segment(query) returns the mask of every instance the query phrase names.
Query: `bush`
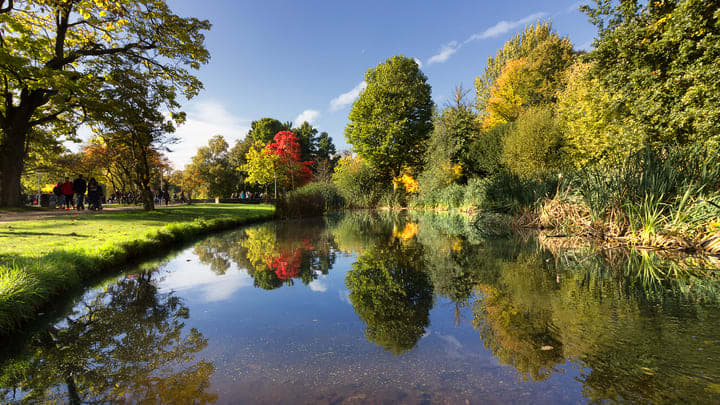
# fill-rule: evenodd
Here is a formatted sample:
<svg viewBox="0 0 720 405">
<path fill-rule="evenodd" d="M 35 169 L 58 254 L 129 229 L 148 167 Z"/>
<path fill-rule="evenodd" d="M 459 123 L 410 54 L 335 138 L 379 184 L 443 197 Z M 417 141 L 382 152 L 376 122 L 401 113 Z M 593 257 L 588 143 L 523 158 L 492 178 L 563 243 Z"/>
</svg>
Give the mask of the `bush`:
<svg viewBox="0 0 720 405">
<path fill-rule="evenodd" d="M 282 218 L 297 218 L 319 216 L 331 211 L 341 209 L 346 206 L 346 201 L 341 194 L 337 186 L 332 183 L 311 183 L 288 193 L 285 197 L 279 200 L 276 205 L 276 216 Z"/>
<path fill-rule="evenodd" d="M 341 159 L 338 164 L 333 175 L 333 181 L 342 196 L 349 206 L 363 208 L 372 207 L 376 206 L 381 196 L 391 189 L 389 183 L 389 179 L 383 179 L 374 168 L 361 158 L 348 156 Z"/>
<path fill-rule="evenodd" d="M 487 180 L 487 184 L 484 187 L 484 200 L 487 208 L 516 213 L 530 207 L 544 197 L 553 198 L 557 191 L 559 183 L 559 179 L 557 175 L 549 174 L 533 179 L 528 179 L 507 171 L 503 171 Z"/>
<path fill-rule="evenodd" d="M 503 162 L 513 173 L 525 179 L 534 178 L 540 178 L 546 173 L 559 166 L 560 162 L 560 151 L 562 144 L 562 134 L 555 120 L 554 114 L 550 106 L 536 106 L 529 108 L 517 119 L 505 140 Z"/>
<path fill-rule="evenodd" d="M 512 128 L 512 124 L 500 124 L 481 134 L 469 144 L 467 155 L 464 158 L 463 164 L 465 171 L 465 175 L 469 177 L 486 177 L 496 174 L 502 170 L 503 165 L 502 160 L 505 140 Z"/>
</svg>

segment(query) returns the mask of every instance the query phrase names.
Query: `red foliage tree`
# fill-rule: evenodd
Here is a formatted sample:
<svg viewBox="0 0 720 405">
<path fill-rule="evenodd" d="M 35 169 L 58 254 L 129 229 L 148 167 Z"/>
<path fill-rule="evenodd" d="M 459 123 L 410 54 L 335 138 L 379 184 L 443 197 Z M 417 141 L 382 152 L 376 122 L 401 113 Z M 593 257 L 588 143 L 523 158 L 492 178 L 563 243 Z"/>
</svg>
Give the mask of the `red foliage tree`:
<svg viewBox="0 0 720 405">
<path fill-rule="evenodd" d="M 312 172 L 311 167 L 314 161 L 301 161 L 301 149 L 298 140 L 297 135 L 290 131 L 280 131 L 275 136 L 272 143 L 266 145 L 267 152 L 278 156 L 277 167 L 280 173 L 284 176 L 285 184 L 293 189 L 306 183 L 312 178 Z"/>
</svg>

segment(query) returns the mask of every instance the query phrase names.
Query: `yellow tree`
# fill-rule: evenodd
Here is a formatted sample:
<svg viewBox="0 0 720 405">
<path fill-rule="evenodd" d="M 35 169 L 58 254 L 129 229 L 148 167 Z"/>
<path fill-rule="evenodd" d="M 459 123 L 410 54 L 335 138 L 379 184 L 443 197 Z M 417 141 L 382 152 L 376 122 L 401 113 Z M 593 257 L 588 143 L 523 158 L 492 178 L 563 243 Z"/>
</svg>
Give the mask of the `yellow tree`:
<svg viewBox="0 0 720 405">
<path fill-rule="evenodd" d="M 277 180 L 276 163 L 279 157 L 275 154 L 270 153 L 262 141 L 256 141 L 246 154 L 246 164 L 242 166 L 241 170 L 246 172 L 249 175 L 245 178 L 245 182 L 249 184 L 256 184 L 263 187 L 267 197 L 268 185 Z"/>
<path fill-rule="evenodd" d="M 500 124 L 513 121 L 518 118 L 524 106 L 528 101 L 528 95 L 527 90 L 529 82 L 528 72 L 525 68 L 526 58 L 521 58 L 508 61 L 503 67 L 502 72 L 493 85 L 490 92 L 490 96 L 487 102 L 486 113 L 482 125 L 483 129 L 488 130 Z"/>
<path fill-rule="evenodd" d="M 592 63 L 577 63 L 566 71 L 564 80 L 565 88 L 559 93 L 556 108 L 557 115 L 563 134 L 564 142 L 563 153 L 574 166 L 581 167 L 591 162 L 614 160 L 626 156 L 636 148 L 642 147 L 642 140 L 638 133 L 630 131 L 627 125 L 623 125 L 618 113 L 612 108 L 612 104 L 619 101 L 620 96 L 607 91 L 598 78 L 592 76 Z"/>
</svg>

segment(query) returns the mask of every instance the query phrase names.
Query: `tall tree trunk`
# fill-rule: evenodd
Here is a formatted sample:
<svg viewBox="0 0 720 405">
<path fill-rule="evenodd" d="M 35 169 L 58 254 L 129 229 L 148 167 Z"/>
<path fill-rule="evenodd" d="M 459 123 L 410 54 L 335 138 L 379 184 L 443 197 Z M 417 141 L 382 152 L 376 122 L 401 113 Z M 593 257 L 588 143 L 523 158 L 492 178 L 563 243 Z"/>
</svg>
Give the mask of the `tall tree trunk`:
<svg viewBox="0 0 720 405">
<path fill-rule="evenodd" d="M 143 205 L 144 210 L 149 211 L 154 210 L 155 206 L 154 205 L 154 201 L 152 193 L 149 187 L 143 187 L 141 194 L 142 195 Z"/>
<path fill-rule="evenodd" d="M 37 108 L 47 102 L 48 97 L 45 91 L 23 89 L 20 93 L 20 101 L 17 106 L 13 106 L 10 99 L 6 98 L 6 109 L 0 123 L 0 207 L 20 206 L 22 202 L 20 197 L 21 191 L 21 178 L 25 158 L 27 153 L 26 149 L 29 133 L 33 125 L 40 121 L 32 121 L 33 115 Z"/>
<path fill-rule="evenodd" d="M 28 131 L 23 128 L 10 127 L 1 129 L 3 133 L 0 143 L 0 207 L 16 207 L 21 205 L 21 177 L 25 154 L 25 144 Z"/>
</svg>

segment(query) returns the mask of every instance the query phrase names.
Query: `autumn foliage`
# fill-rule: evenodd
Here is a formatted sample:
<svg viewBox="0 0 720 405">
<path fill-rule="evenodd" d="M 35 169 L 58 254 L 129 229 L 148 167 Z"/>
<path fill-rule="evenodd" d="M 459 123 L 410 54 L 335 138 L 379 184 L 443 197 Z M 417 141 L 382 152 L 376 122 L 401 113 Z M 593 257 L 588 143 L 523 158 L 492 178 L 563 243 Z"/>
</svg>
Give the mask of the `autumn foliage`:
<svg viewBox="0 0 720 405">
<path fill-rule="evenodd" d="M 312 177 L 312 172 L 311 167 L 314 161 L 301 161 L 301 148 L 296 134 L 290 131 L 280 131 L 273 137 L 274 142 L 268 143 L 266 146 L 267 153 L 277 156 L 276 164 L 280 171 L 285 177 L 286 184 L 292 189 L 307 183 Z"/>
</svg>

